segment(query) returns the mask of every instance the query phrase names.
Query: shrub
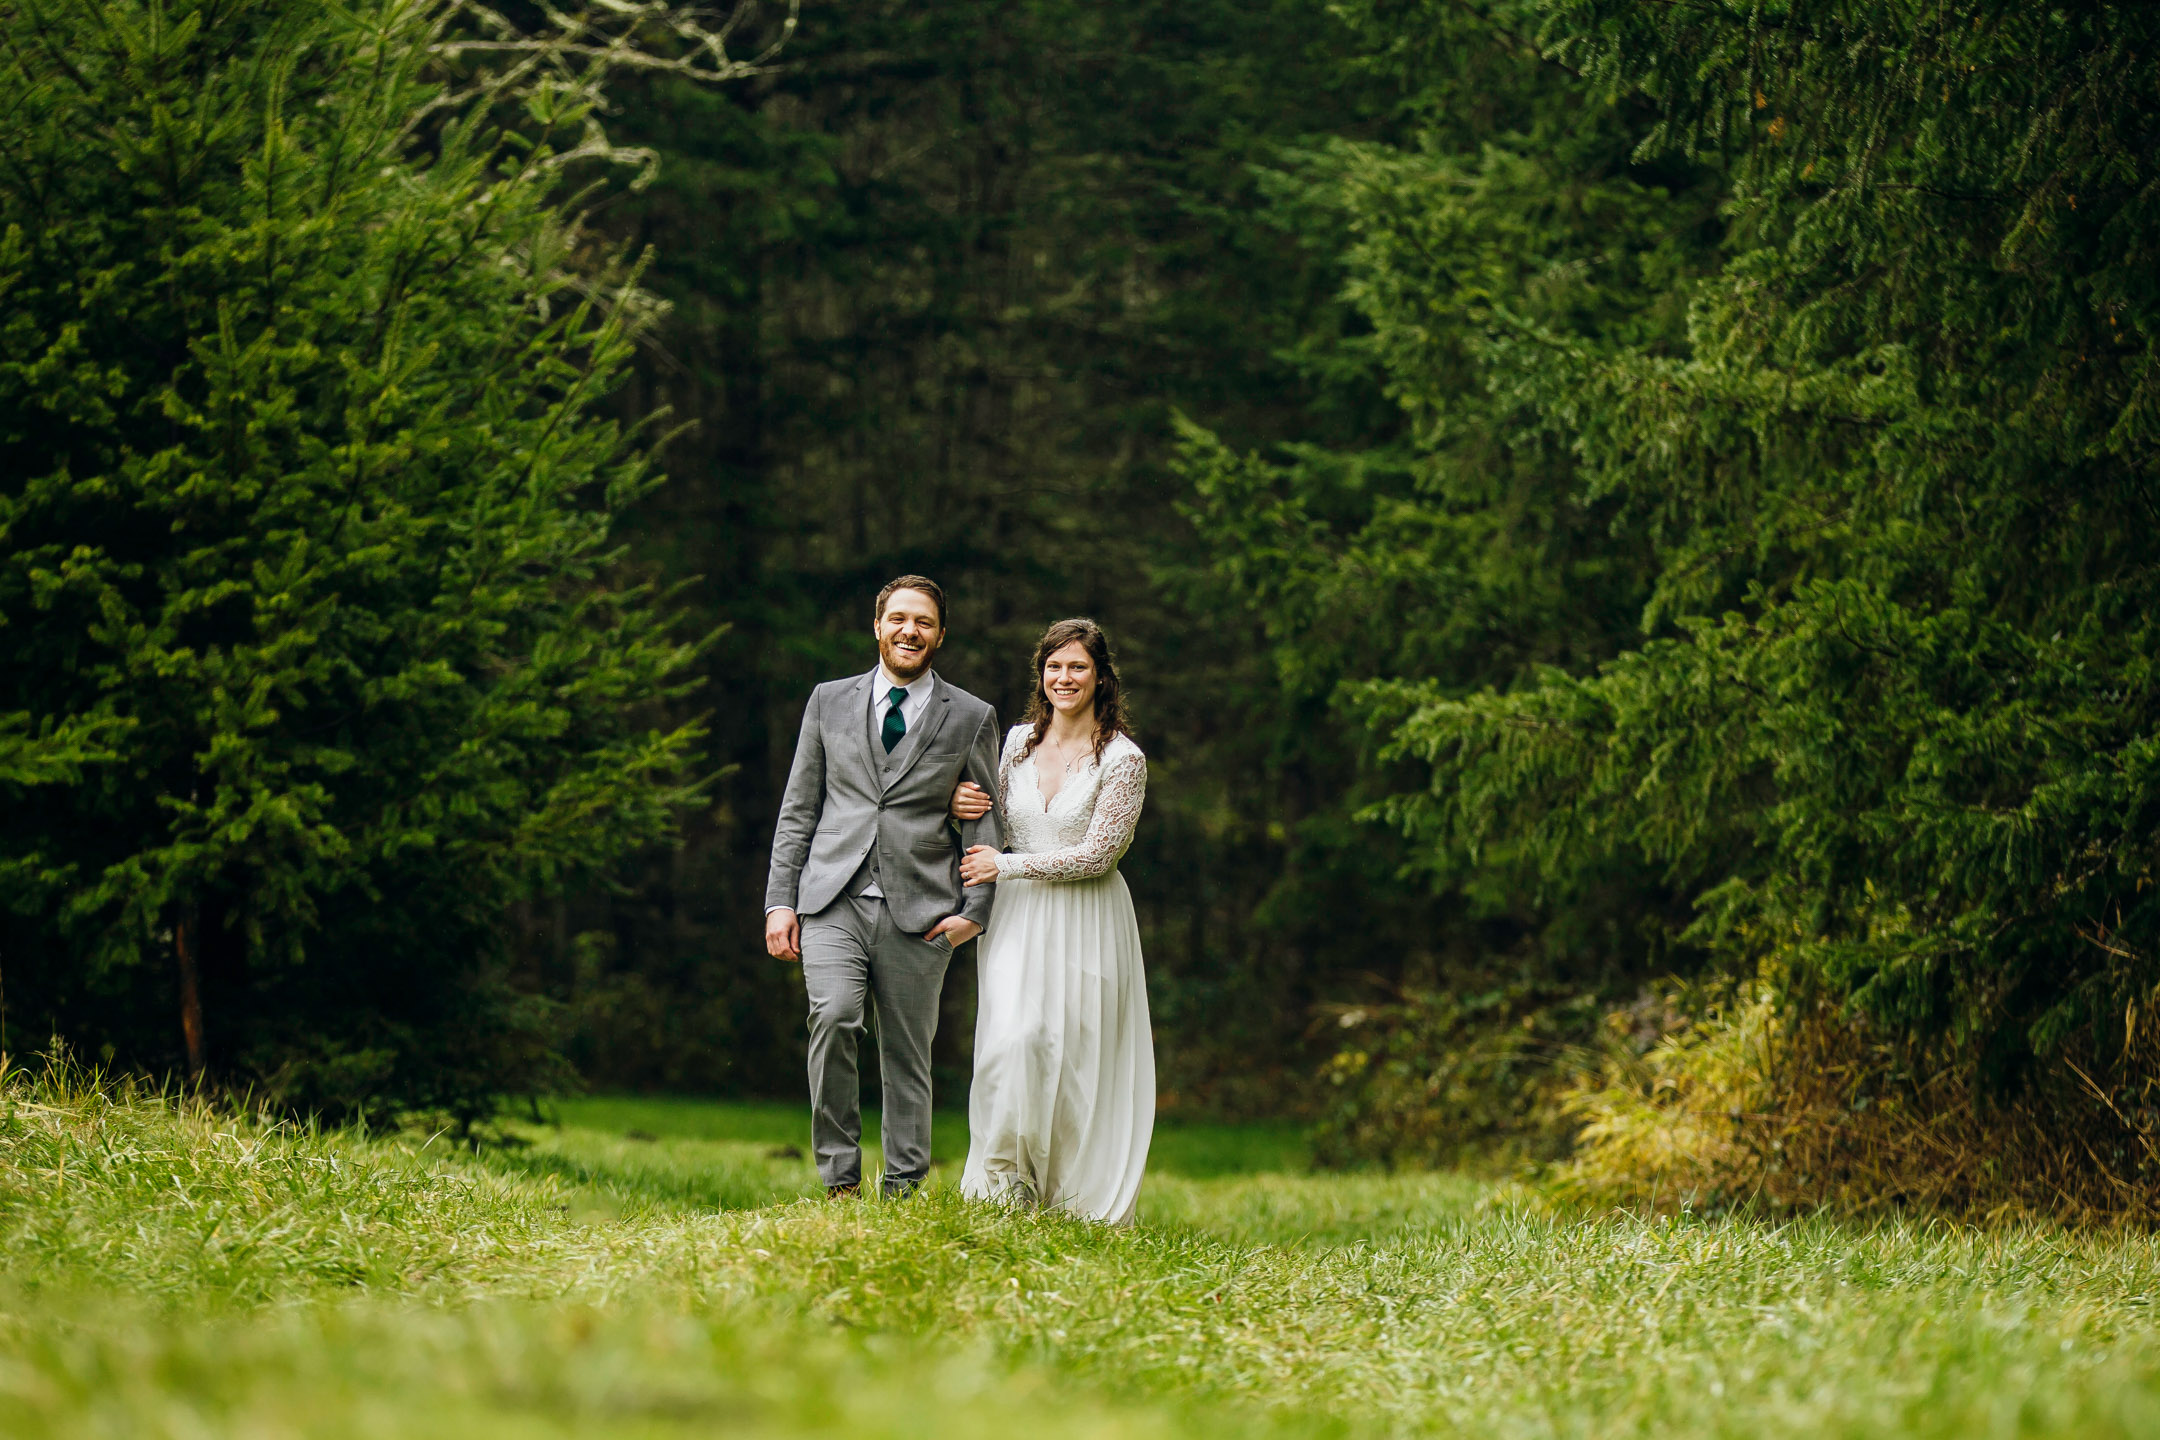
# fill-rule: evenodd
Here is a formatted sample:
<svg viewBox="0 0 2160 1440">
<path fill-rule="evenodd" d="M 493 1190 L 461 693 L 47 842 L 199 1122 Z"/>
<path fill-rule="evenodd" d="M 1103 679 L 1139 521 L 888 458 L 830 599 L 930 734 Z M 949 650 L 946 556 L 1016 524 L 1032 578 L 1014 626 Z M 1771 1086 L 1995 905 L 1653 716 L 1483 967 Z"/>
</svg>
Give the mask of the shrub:
<svg viewBox="0 0 2160 1440">
<path fill-rule="evenodd" d="M 1472 993 L 1410 990 L 1386 1004 L 1326 1007 L 1322 1021 L 1340 1030 L 1339 1048 L 1320 1071 L 1321 1116 L 1312 1134 L 1315 1162 L 1326 1167 L 1376 1162 L 1391 1168 L 1448 1165 L 1508 1158 L 1548 1159 L 1565 1150 L 1567 1125 L 1557 1103 L 1567 1077 L 1562 1062 L 1578 1051 L 1598 1013 L 1594 1000 L 1515 986 Z"/>
<path fill-rule="evenodd" d="M 1860 1211 L 1907 1208 L 1970 1216 L 2043 1216 L 2068 1221 L 2160 1221 L 2160 1119 L 2153 1107 L 2160 1053 L 2148 1026 L 2108 1063 L 2088 1052 L 2066 1051 L 2013 1097 L 1991 1095 L 1948 1057 L 1904 1042 L 1863 1015 L 1826 1004 L 1782 1006 L 1759 985 L 1684 1025 L 1642 1055 L 1616 1045 L 1562 1097 L 1562 1109 L 1579 1124 L 1574 1155 L 1554 1175 L 1557 1192 L 1577 1199 L 1701 1210 L 1751 1204 Z"/>
</svg>

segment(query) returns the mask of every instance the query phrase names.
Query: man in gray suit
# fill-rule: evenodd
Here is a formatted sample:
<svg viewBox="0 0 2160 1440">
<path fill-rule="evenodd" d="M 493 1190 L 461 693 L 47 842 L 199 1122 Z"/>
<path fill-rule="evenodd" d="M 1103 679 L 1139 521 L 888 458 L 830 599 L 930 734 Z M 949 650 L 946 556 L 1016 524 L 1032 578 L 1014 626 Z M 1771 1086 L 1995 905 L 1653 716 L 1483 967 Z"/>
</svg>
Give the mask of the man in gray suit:
<svg viewBox="0 0 2160 1440">
<path fill-rule="evenodd" d="M 931 1053 L 944 975 L 955 947 L 978 935 L 990 915 L 994 885 L 963 888 L 958 865 L 968 845 L 1000 846 L 996 815 L 963 824 L 949 819 L 950 796 L 963 777 L 995 794 L 1000 736 L 993 707 L 940 679 L 929 667 L 945 635 L 944 594 L 934 582 L 912 574 L 890 582 L 878 596 L 873 628 L 881 660 L 869 673 L 819 685 L 808 702 L 776 826 L 766 896 L 766 942 L 770 955 L 803 965 L 809 1004 L 809 1074 L 814 1158 L 830 1194 L 854 1194 L 861 1182 L 858 1046 L 869 998 L 874 994 L 883 1093 L 884 1193 L 902 1195 L 920 1185 L 930 1165 Z"/>
</svg>

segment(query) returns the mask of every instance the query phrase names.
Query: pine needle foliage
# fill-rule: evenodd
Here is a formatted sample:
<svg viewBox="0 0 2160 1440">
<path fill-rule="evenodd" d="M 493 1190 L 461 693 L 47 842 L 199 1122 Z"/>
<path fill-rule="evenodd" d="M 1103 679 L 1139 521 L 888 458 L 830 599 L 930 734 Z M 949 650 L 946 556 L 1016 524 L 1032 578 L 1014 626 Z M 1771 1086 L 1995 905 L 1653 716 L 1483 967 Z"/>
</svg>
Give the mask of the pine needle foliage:
<svg viewBox="0 0 2160 1440">
<path fill-rule="evenodd" d="M 1401 95 L 1398 139 L 1338 139 L 1287 154 L 1269 178 L 1276 221 L 1340 265 L 1343 320 L 1336 334 L 1310 334 L 1296 356 L 1325 392 L 1382 391 L 1399 414 L 1395 434 L 1361 448 L 1313 443 L 1248 455 L 1196 424 L 1184 432 L 1190 516 L 1208 558 L 1213 604 L 1250 614 L 1274 663 L 1287 713 L 1366 762 L 1329 800 L 1330 843 L 1387 855 L 1381 836 L 1354 821 L 1422 782 L 1424 756 L 1382 753 L 1411 709 L 1485 692 L 1508 693 L 1544 672 L 1587 673 L 1634 645 L 1657 571 L 1651 538 L 1623 526 L 1620 500 L 1586 483 L 1581 455 L 1524 379 L 1564 357 L 1681 354 L 1692 283 L 1715 269 L 1724 229 L 1716 167 L 1639 152 L 1655 118 L 1641 105 L 1615 105 L 1539 53 L 1535 4 L 1356 4 L 1338 11 L 1359 36 L 1373 82 Z M 1523 1079 L 1595 1032 L 1596 999 L 1625 1000 L 1649 977 L 1696 963 L 1673 939 L 1685 918 L 1688 877 L 1621 847 L 1569 848 L 1567 869 L 1545 863 L 1530 827 L 1442 845 L 1424 824 L 1405 824 L 1411 840 L 1393 886 L 1431 889 L 1423 955 L 1374 955 L 1366 965 L 1387 982 L 1348 1010 L 1364 1017 L 1355 1028 L 1315 1027 L 1343 1047 L 1323 1074 L 1332 1158 L 1444 1158 L 1546 1110 Z M 1328 434 L 1324 411 L 1308 433 Z"/>
<path fill-rule="evenodd" d="M 2160 14 L 2134 5 L 1731 3 L 1641 6 L 1609 0 L 1558 0 L 1538 8 L 1451 7 L 1533 35 L 1547 104 L 1584 117 L 1571 143 L 1490 144 L 1475 175 L 1417 189 L 1389 177 L 1443 172 L 1422 156 L 1374 153 L 1345 168 L 1351 297 L 1371 320 L 1371 355 L 1419 428 L 1406 465 L 1432 477 L 1352 530 L 1317 509 L 1296 470 L 1198 448 L 1193 468 L 1204 519 L 1225 541 L 1267 532 L 1271 569 L 1226 572 L 1327 651 L 1326 615 L 1368 614 L 1393 648 L 1333 674 L 1334 693 L 1369 724 L 1382 763 L 1416 766 L 1370 814 L 1403 828 L 1440 884 L 1525 905 L 1561 932 L 1602 914 L 1667 934 L 1667 956 L 1743 978 L 1765 973 L 1795 1005 L 1851 1006 L 1875 1044 L 1961 1073 L 1981 1107 L 2057 1080 L 2072 1053 L 2107 1069 L 2100 1088 L 2145 1103 L 2137 1043 L 2160 985 L 2160 903 L 2153 838 L 2160 823 L 2160 694 L 2154 674 L 2160 448 L 2160 224 L 2153 153 Z M 1633 138 L 1598 207 L 1526 203 L 1496 184 L 1509 170 L 1578 156 L 1597 131 Z M 1661 195 L 1631 221 L 1627 185 L 1657 175 L 1717 208 L 1703 248 L 1677 246 L 1683 210 Z M 1408 55 L 1450 21 L 1415 8 L 1372 12 Z M 1612 216 L 1573 244 L 1543 216 Z M 1541 478 L 1481 495 L 1465 482 L 1504 474 Z M 1370 456 L 1329 458 L 1332 474 L 1374 474 Z"/>
<path fill-rule="evenodd" d="M 1843 5 L 1640 7 L 1573 3 L 1552 7 L 1543 41 L 1597 84 L 1658 109 L 1645 149 L 1731 167 L 1727 260 L 1692 296 L 1684 354 L 1553 352 L 1516 372 L 1546 424 L 1577 448 L 1587 491 L 1616 500 L 1624 527 L 1656 546 L 1641 643 L 1594 672 L 1550 670 L 1530 684 L 1458 700 L 1410 688 L 1394 744 L 1433 763 L 1434 786 L 1391 812 L 1441 848 L 1517 836 L 1556 874 L 1579 853 L 1634 852 L 1701 880 L 1694 937 L 1738 969 L 1776 955 L 1791 988 L 1852 1001 L 1895 1036 L 1952 1043 L 1989 1090 L 2016 1086 L 2071 1037 L 2106 1037 L 2120 1059 L 2160 978 L 2155 952 L 2155 644 L 2156 336 L 2153 67 L 2160 17 L 2135 6 Z"/>
<path fill-rule="evenodd" d="M 296 1105 L 345 1115 L 420 1104 L 472 1119 L 500 1093 L 560 1079 L 546 1008 L 506 987 L 496 937 L 507 904 L 667 834 L 696 727 L 640 721 L 638 708 L 674 693 L 693 648 L 671 634 L 665 601 L 617 578 L 616 518 L 652 484 L 629 432 L 597 416 L 648 311 L 629 274 L 584 243 L 564 194 L 573 155 L 593 155 L 590 94 L 542 79 L 511 93 L 447 73 L 430 51 L 460 20 L 452 4 L 234 0 L 12 0 L 0 9 L 0 296 L 0 860 L 9 1034 L 155 1067 L 188 1062 Z"/>
</svg>

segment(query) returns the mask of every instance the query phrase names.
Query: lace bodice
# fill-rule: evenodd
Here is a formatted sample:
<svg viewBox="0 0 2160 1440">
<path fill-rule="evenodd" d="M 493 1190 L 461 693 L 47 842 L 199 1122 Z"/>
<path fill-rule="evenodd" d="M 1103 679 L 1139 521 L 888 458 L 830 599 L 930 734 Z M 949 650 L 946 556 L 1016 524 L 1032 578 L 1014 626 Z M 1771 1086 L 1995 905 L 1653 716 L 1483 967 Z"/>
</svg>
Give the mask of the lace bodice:
<svg viewBox="0 0 2160 1440">
<path fill-rule="evenodd" d="M 998 878 L 1073 881 L 1109 875 L 1129 846 L 1144 802 L 1147 773 L 1145 754 L 1127 736 L 1114 737 L 1098 762 L 1087 762 L 1071 774 L 1046 806 L 1037 783 L 1036 757 L 1018 758 L 1033 727 L 1022 724 L 1009 731 L 1000 761 L 997 803 L 1003 834 L 1010 850 L 998 857 Z"/>
</svg>

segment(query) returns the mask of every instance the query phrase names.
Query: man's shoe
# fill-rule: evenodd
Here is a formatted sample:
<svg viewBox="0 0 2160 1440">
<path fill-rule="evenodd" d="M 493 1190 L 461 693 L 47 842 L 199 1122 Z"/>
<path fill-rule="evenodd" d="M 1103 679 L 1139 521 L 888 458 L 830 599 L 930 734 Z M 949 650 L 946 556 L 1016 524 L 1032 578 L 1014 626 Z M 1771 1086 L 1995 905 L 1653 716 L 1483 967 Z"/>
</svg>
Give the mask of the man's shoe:
<svg viewBox="0 0 2160 1440">
<path fill-rule="evenodd" d="M 923 1183 L 921 1179 L 884 1182 L 881 1188 L 883 1198 L 887 1200 L 895 1200 L 908 1198 L 918 1191 Z"/>
<path fill-rule="evenodd" d="M 848 1183 L 850 1184 L 831 1185 L 827 1187 L 827 1198 L 841 1198 L 854 1197 L 860 1194 L 860 1183 Z"/>
</svg>

